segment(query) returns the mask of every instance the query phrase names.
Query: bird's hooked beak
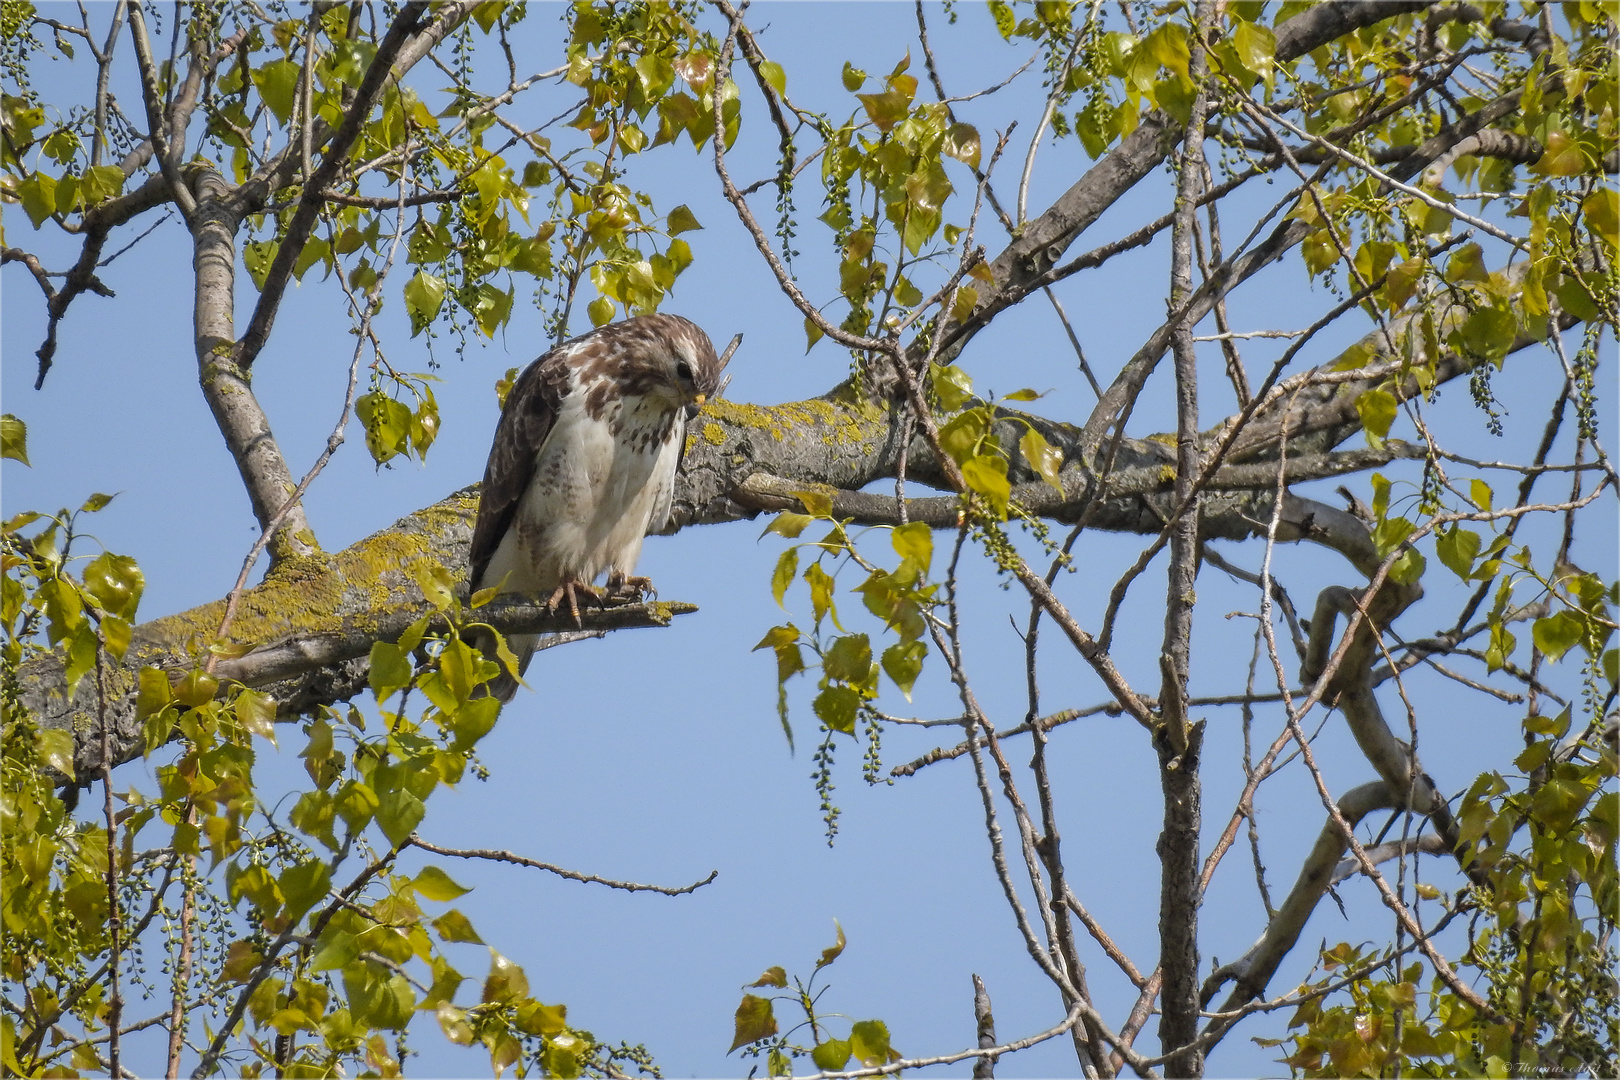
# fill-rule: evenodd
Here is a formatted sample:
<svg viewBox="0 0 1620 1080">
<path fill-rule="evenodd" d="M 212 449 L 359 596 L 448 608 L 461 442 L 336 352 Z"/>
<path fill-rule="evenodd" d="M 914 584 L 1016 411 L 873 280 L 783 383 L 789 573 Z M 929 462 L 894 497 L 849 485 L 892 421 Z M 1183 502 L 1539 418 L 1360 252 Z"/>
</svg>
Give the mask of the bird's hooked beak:
<svg viewBox="0 0 1620 1080">
<path fill-rule="evenodd" d="M 707 398 L 706 394 L 698 393 L 686 404 L 685 409 L 686 419 L 690 421 L 695 418 L 706 402 Z"/>
</svg>

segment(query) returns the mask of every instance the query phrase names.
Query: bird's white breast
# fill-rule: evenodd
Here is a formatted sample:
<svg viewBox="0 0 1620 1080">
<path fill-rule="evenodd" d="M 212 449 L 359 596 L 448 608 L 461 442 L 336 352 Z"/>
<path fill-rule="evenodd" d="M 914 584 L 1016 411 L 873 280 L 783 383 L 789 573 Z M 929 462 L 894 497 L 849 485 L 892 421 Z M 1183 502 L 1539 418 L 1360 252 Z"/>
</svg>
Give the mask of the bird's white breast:
<svg viewBox="0 0 1620 1080">
<path fill-rule="evenodd" d="M 590 583 L 605 570 L 629 575 L 634 569 L 646 533 L 667 521 L 684 430 L 684 416 L 660 399 L 649 397 L 616 399 L 599 418 L 590 415 L 584 393 L 574 391 L 563 397 L 555 423 L 537 454 L 533 478 L 519 505 L 513 526 L 501 541 L 482 580 L 492 585 L 504 581 L 503 589 L 530 592 L 549 591 L 566 578 Z"/>
</svg>

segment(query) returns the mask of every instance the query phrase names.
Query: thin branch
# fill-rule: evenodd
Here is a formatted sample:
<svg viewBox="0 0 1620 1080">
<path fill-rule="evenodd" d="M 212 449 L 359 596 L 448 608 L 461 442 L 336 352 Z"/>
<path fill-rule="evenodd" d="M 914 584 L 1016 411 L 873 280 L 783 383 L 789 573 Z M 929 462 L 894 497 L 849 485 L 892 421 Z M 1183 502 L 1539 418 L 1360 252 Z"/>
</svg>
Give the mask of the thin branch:
<svg viewBox="0 0 1620 1080">
<path fill-rule="evenodd" d="M 509 851 L 489 849 L 458 849 L 442 847 L 425 841 L 413 833 L 402 846 L 413 846 L 443 856 L 504 862 L 546 871 L 570 880 L 604 885 L 611 888 L 630 892 L 649 891 L 671 896 L 689 894 L 714 881 L 718 876 L 718 870 L 714 870 L 706 877 L 689 885 L 677 887 L 645 884 L 611 879 L 575 871 L 515 854 Z"/>
<path fill-rule="evenodd" d="M 354 103 L 345 111 L 343 123 L 325 149 L 320 165 L 305 186 L 298 208 L 287 225 L 260 292 L 260 298 L 248 326 L 233 350 L 233 358 L 241 369 L 248 372 L 266 342 L 293 268 L 320 214 L 326 190 L 336 181 L 362 128 L 392 72 L 396 59 L 401 57 L 427 10 L 426 0 L 412 0 L 404 5 L 378 46 L 355 97 Z"/>
</svg>

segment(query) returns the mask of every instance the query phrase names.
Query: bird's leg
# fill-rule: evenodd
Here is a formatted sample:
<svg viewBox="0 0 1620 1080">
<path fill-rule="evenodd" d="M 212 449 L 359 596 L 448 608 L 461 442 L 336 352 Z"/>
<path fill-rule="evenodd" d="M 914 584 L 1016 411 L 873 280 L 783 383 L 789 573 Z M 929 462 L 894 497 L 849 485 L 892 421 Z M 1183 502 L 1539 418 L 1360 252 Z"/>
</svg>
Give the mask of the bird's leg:
<svg viewBox="0 0 1620 1080">
<path fill-rule="evenodd" d="M 579 608 L 579 596 L 583 596 L 600 607 L 606 607 L 602 594 L 587 583 L 571 577 L 562 579 L 546 603 L 546 607 L 552 611 L 557 611 L 561 602 L 566 599 L 567 607 L 577 626 L 583 626 Z"/>
<path fill-rule="evenodd" d="M 656 596 L 657 591 L 650 578 L 643 576 L 628 576 L 619 571 L 612 571 L 609 576 L 607 583 L 608 600 L 617 603 L 640 603 L 647 595 Z"/>
</svg>

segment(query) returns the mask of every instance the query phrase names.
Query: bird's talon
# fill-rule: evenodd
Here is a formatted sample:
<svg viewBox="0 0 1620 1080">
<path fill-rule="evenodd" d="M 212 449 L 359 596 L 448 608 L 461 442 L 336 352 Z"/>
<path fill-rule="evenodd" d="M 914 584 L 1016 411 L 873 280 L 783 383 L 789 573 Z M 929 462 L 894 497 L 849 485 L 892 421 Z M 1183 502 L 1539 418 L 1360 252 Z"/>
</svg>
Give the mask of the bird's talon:
<svg viewBox="0 0 1620 1080">
<path fill-rule="evenodd" d="M 616 576 L 610 576 L 607 587 L 608 601 L 618 605 L 626 605 L 640 603 L 649 596 L 656 597 L 657 591 L 650 578 L 642 576 Z"/>
<path fill-rule="evenodd" d="M 582 627 L 582 620 L 579 608 L 579 597 L 583 596 L 600 607 L 606 607 L 602 595 L 595 589 L 585 583 L 573 580 L 565 580 L 557 587 L 545 605 L 549 611 L 558 612 L 562 601 L 566 600 L 567 609 L 578 627 Z"/>
</svg>

